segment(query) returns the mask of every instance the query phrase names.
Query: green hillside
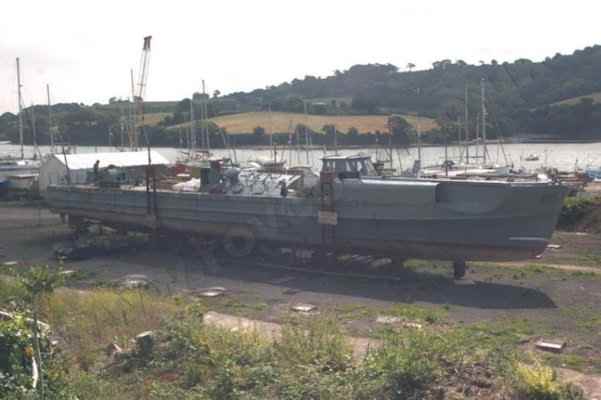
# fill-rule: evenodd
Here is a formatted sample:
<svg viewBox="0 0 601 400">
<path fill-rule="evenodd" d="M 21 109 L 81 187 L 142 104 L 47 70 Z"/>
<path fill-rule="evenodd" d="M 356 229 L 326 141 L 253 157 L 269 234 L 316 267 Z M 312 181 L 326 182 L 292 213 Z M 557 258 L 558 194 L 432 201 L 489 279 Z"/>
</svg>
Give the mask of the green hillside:
<svg viewBox="0 0 601 400">
<path fill-rule="evenodd" d="M 269 131 L 270 126 L 261 113 L 270 110 L 279 116 L 276 132 L 286 136 L 291 129 L 310 129 L 314 135 L 322 135 L 325 126 L 335 125 L 340 134 L 352 133 L 349 144 L 366 144 L 378 142 L 377 136 L 387 132 L 387 117 L 393 114 L 406 116 L 400 121 L 402 128 L 395 133 L 402 143 L 415 135 L 414 114 L 429 118 L 422 128 L 430 133 L 425 140 L 440 142 L 457 139 L 463 130 L 464 92 L 467 85 L 469 99 L 470 131 L 475 133 L 480 109 L 480 86 L 483 81 L 487 94 L 488 133 L 490 137 L 538 133 L 555 136 L 559 139 L 586 139 L 601 140 L 601 46 L 595 45 L 567 55 L 557 54 L 539 62 L 523 59 L 501 63 L 493 60 L 472 66 L 461 60 L 444 59 L 434 63 L 430 69 L 417 71 L 403 71 L 391 64 L 356 65 L 325 77 L 306 76 L 263 89 L 222 95 L 216 90 L 212 97 L 195 93 L 193 107 L 196 116 L 200 115 L 200 103 L 207 102 L 208 116 L 213 120 L 211 131 L 221 142 L 224 135 Z M 129 103 L 113 97 L 108 103 L 89 106 L 74 103 L 52 105 L 54 124 L 63 136 L 63 140 L 78 144 L 107 144 L 109 130 L 116 137 L 121 137 Z M 144 103 L 152 143 L 164 145 L 180 144 L 185 126 L 190 120 L 191 99 L 176 101 L 158 101 Z M 0 140 L 17 140 L 16 116 L 8 112 L 0 117 Z M 48 143 L 47 107 L 35 106 L 39 143 Z M 26 142 L 32 142 L 32 122 L 27 116 L 25 130 Z M 250 145 L 262 143 L 261 135 L 253 135 L 258 139 L 244 138 L 243 142 Z M 354 134 L 360 132 L 372 137 L 367 141 Z"/>
</svg>

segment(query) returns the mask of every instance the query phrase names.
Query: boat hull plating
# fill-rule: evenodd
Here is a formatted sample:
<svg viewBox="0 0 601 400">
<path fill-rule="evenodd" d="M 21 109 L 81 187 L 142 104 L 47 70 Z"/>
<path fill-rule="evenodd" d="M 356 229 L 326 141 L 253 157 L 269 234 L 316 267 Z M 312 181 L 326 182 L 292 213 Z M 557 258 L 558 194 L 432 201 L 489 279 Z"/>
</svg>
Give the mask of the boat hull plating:
<svg viewBox="0 0 601 400">
<path fill-rule="evenodd" d="M 335 184 L 335 206 L 338 224 L 334 226 L 335 242 L 327 244 L 341 251 L 372 252 L 399 257 L 451 260 L 520 260 L 533 257 L 544 250 L 553 232 L 566 190 L 563 186 L 538 183 L 533 184 L 472 182 L 418 181 L 383 182 L 376 179 L 350 179 Z M 244 230 L 255 239 L 311 247 L 323 245 L 322 228 L 318 221 L 320 202 L 319 194 L 312 197 L 282 197 L 241 196 L 199 193 L 160 191 L 154 196 L 138 189 L 102 189 L 91 187 L 50 186 L 46 197 L 53 211 L 71 216 L 100 221 L 107 224 L 219 236 L 226 235 L 233 229 Z"/>
</svg>

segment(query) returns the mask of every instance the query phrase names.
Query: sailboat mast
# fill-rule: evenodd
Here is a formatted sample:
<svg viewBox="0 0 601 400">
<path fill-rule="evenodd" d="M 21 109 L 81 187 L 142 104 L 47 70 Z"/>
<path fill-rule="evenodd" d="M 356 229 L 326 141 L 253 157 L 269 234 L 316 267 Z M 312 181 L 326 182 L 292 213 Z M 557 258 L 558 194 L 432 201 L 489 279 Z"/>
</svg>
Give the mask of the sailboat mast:
<svg viewBox="0 0 601 400">
<path fill-rule="evenodd" d="M 22 96 L 21 89 L 22 87 L 20 77 L 20 60 L 17 56 L 16 60 L 17 72 L 18 96 L 18 119 L 19 131 L 20 149 L 20 153 L 21 159 L 24 159 L 23 127 L 22 108 Z"/>
<path fill-rule="evenodd" d="M 34 157 L 38 154 L 39 150 L 38 151 L 37 136 L 37 132 L 35 114 L 35 108 L 33 103 L 31 106 L 31 112 L 32 132 L 32 138 L 34 149 Z"/>
<path fill-rule="evenodd" d="M 52 121 L 51 102 L 49 84 L 47 84 L 46 87 L 47 94 L 48 116 L 48 127 L 50 142 L 50 147 L 51 153 L 55 153 L 54 134 L 52 127 Z"/>
<path fill-rule="evenodd" d="M 191 97 L 190 104 L 190 131 L 189 150 L 191 151 L 195 149 L 196 147 L 196 123 L 195 119 L 194 100 L 194 92 Z"/>
<path fill-rule="evenodd" d="M 392 132 L 389 131 L 388 140 L 389 161 L 391 171 L 393 168 L 393 158 L 392 139 Z"/>
<path fill-rule="evenodd" d="M 208 129 L 208 104 L 206 92 L 205 82 L 206 81 L 202 80 L 202 89 L 203 93 L 201 105 L 202 111 L 202 123 L 201 127 L 206 145 L 206 150 L 210 153 L 210 141 Z"/>
<path fill-rule="evenodd" d="M 487 164 L 487 150 L 486 143 L 487 139 L 486 128 L 486 115 L 485 90 L 485 80 L 483 77 L 481 80 L 481 107 L 482 121 L 482 125 L 481 130 L 482 128 L 483 151 L 483 164 Z"/>
<path fill-rule="evenodd" d="M 422 166 L 422 156 L 421 139 L 420 124 L 419 115 L 416 111 L 416 132 L 417 138 L 418 154 L 418 158 L 420 169 Z"/>
<path fill-rule="evenodd" d="M 269 136 L 270 146 L 273 150 L 273 159 L 275 163 L 277 160 L 277 154 L 274 146 L 273 139 L 273 124 L 271 107 L 271 103 L 268 104 L 268 109 L 269 129 Z"/>
<path fill-rule="evenodd" d="M 466 82 L 465 88 L 464 101 L 464 135 L 465 147 L 466 163 L 469 164 L 469 120 L 468 99 L 469 101 L 468 94 L 468 87 Z"/>
<path fill-rule="evenodd" d="M 305 139 L 306 159 L 307 165 L 311 164 L 310 163 L 309 156 L 309 145 L 310 147 L 309 139 L 308 124 L 308 120 L 307 105 L 306 100 L 303 99 L 304 117 L 304 133 Z"/>
<path fill-rule="evenodd" d="M 336 130 L 336 125 L 334 124 L 332 125 L 333 129 L 333 133 L 334 137 L 333 136 L 334 154 L 337 155 L 338 155 L 337 137 Z"/>
</svg>

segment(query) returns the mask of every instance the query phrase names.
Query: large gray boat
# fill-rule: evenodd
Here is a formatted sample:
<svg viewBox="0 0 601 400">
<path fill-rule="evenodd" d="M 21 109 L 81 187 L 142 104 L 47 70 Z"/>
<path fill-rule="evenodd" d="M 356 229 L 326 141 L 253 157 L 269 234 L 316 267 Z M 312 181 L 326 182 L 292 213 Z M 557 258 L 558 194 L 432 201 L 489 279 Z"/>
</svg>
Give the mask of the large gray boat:
<svg viewBox="0 0 601 400">
<path fill-rule="evenodd" d="M 523 260 L 542 253 L 551 237 L 567 190 L 564 186 L 549 181 L 510 182 L 504 181 L 420 179 L 377 176 L 369 158 L 365 156 L 339 157 L 324 157 L 320 176 L 303 169 L 282 173 L 240 170 L 214 160 L 201 169 L 198 184 L 188 191 L 127 186 L 110 187 L 106 185 L 50 186 L 47 192 L 47 201 L 53 211 L 68 216 L 72 224 L 92 219 L 106 224 L 222 237 L 227 252 L 240 256 L 250 253 L 258 240 L 297 246 L 388 255 L 398 259 L 417 258 L 454 261 L 455 275 L 463 275 L 466 260 Z"/>
</svg>

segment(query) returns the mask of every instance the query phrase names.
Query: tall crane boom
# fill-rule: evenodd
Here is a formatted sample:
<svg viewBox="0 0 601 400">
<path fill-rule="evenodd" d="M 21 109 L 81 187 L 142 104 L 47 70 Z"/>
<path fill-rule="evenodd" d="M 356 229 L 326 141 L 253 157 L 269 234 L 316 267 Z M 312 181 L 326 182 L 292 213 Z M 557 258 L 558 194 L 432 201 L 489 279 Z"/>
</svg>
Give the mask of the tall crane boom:
<svg viewBox="0 0 601 400">
<path fill-rule="evenodd" d="M 150 59 L 151 43 L 152 36 L 144 36 L 144 41 L 142 53 L 140 61 L 140 66 L 138 78 L 138 91 L 137 96 L 139 99 L 143 99 L 145 94 L 146 84 L 148 76 L 148 72 Z"/>
<path fill-rule="evenodd" d="M 132 93 L 135 107 L 134 126 L 133 132 L 134 130 L 133 138 L 130 139 L 130 145 L 138 149 L 140 133 L 143 129 L 144 123 L 144 109 L 143 105 L 148 75 L 150 59 L 151 43 L 152 36 L 146 36 L 144 39 L 138 74 L 137 92 Z M 132 92 L 134 92 L 133 87 L 132 88 Z"/>
</svg>

